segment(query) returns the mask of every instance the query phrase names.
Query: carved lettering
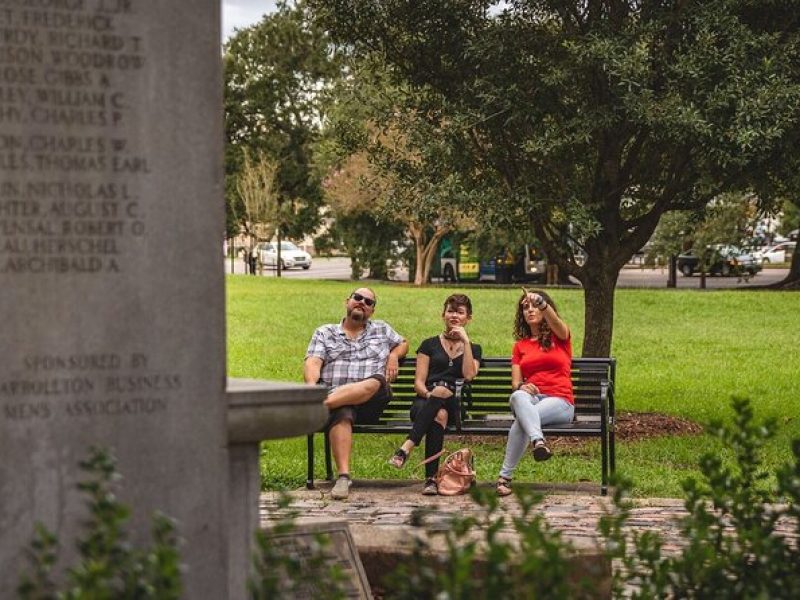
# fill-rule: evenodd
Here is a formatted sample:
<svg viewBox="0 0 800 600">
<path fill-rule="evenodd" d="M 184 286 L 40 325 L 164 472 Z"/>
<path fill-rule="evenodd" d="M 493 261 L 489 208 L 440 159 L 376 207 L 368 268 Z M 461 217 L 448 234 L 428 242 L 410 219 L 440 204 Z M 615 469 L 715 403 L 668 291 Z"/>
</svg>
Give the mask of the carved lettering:
<svg viewBox="0 0 800 600">
<path fill-rule="evenodd" d="M 147 229 L 147 211 L 137 197 L 141 181 L 154 170 L 145 156 L 140 155 L 124 133 L 126 125 L 138 118 L 128 96 L 137 84 L 136 74 L 146 68 L 145 37 L 119 21 L 136 12 L 132 0 L 34 0 L 9 2 L 0 0 L 0 125 L 25 125 L 24 133 L 15 133 L 13 127 L 0 133 L 0 272 L 14 274 L 118 273 L 124 268 L 126 254 L 136 250 Z"/>
</svg>

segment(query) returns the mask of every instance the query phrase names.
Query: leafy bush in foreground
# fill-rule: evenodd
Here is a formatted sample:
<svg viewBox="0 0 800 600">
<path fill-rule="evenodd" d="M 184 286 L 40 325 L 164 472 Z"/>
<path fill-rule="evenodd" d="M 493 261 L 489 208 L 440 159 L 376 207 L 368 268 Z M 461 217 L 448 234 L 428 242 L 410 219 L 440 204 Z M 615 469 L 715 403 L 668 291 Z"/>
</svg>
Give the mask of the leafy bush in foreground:
<svg viewBox="0 0 800 600">
<path fill-rule="evenodd" d="M 628 532 L 624 529 L 631 505 L 624 497 L 625 486 L 618 486 L 615 497 L 618 514 L 604 518 L 601 523 L 601 533 L 608 539 L 609 554 L 621 562 L 622 568 L 615 573 L 616 593 L 630 598 L 652 598 L 656 597 L 737 599 L 744 598 L 800 598 L 800 439 L 793 442 L 794 463 L 780 468 L 777 474 L 777 490 L 770 490 L 766 482 L 769 475 L 763 468 L 760 451 L 777 430 L 774 420 L 756 423 L 749 400 L 733 399 L 735 418 L 732 424 L 712 423 L 707 430 L 734 453 L 734 463 L 728 467 L 718 455 L 706 454 L 699 460 L 703 478 L 700 482 L 690 479 L 683 484 L 688 515 L 682 519 L 680 530 L 687 544 L 678 555 L 664 556 L 662 535 L 651 532 Z M 779 534 L 776 527 L 780 520 L 792 527 L 793 542 Z"/>
<path fill-rule="evenodd" d="M 76 564 L 66 569 L 63 586 L 56 586 L 53 570 L 58 557 L 58 539 L 41 524 L 37 524 L 35 536 L 28 551 L 32 571 L 22 576 L 17 591 L 21 599 L 29 600 L 63 600 L 94 599 L 167 600 L 179 598 L 181 593 L 181 578 L 177 537 L 174 525 L 170 519 L 160 514 L 154 515 L 152 529 L 153 544 L 151 548 L 137 549 L 130 545 L 124 526 L 130 517 L 130 509 L 118 501 L 113 492 L 113 483 L 119 479 L 115 458 L 106 451 L 92 448 L 88 459 L 80 463 L 81 469 L 87 473 L 88 479 L 78 484 L 78 489 L 86 494 L 89 517 L 83 524 L 83 533 L 77 541 L 78 559 Z"/>
<path fill-rule="evenodd" d="M 575 564 L 572 557 L 573 551 L 569 543 L 563 540 L 559 532 L 550 528 L 542 515 L 534 510 L 542 496 L 522 490 L 517 494 L 521 511 L 519 515 L 510 515 L 501 510 L 501 503 L 493 493 L 472 488 L 472 497 L 481 508 L 484 516 L 455 517 L 447 531 L 427 532 L 429 537 L 442 536 L 445 548 L 443 552 L 432 548 L 430 542 L 417 538 L 413 553 L 389 578 L 385 597 L 393 600 L 462 599 L 551 598 L 555 599 L 593 597 L 589 583 L 575 576 Z M 501 535 L 510 525 L 516 534 L 512 537 Z M 418 524 L 424 525 L 425 514 L 421 511 Z"/>
</svg>

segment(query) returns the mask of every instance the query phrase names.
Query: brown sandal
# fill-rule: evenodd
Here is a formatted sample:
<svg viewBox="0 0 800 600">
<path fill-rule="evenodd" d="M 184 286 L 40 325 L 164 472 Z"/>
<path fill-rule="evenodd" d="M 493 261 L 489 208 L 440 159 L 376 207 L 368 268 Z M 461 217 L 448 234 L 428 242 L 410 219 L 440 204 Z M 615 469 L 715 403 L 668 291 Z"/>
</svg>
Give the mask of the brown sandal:
<svg viewBox="0 0 800 600">
<path fill-rule="evenodd" d="M 502 497 L 507 496 L 513 493 L 511 486 L 511 480 L 503 477 L 499 477 L 496 483 L 496 491 L 497 495 Z"/>
</svg>

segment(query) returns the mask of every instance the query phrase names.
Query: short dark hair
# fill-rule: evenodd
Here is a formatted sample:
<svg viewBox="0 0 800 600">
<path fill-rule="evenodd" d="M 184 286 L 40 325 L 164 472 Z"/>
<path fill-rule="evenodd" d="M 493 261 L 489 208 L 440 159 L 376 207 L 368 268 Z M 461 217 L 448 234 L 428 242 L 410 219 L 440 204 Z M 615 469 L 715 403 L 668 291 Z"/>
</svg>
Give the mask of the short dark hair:
<svg viewBox="0 0 800 600">
<path fill-rule="evenodd" d="M 470 299 L 467 295 L 463 294 L 453 294 L 448 296 L 444 303 L 443 312 L 446 311 L 449 306 L 456 308 L 463 306 L 465 307 L 468 315 L 472 316 L 472 304 Z"/>
</svg>

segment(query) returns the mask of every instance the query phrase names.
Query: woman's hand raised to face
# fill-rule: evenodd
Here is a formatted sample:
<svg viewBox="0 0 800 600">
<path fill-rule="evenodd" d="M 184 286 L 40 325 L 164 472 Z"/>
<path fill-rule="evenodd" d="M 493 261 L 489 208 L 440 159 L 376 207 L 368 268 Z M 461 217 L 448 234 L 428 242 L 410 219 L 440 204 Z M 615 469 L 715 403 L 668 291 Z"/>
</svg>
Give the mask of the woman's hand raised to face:
<svg viewBox="0 0 800 600">
<path fill-rule="evenodd" d="M 453 326 L 447 331 L 446 336 L 447 338 L 453 340 L 460 340 L 467 344 L 469 340 L 466 330 L 463 326 Z"/>
</svg>

